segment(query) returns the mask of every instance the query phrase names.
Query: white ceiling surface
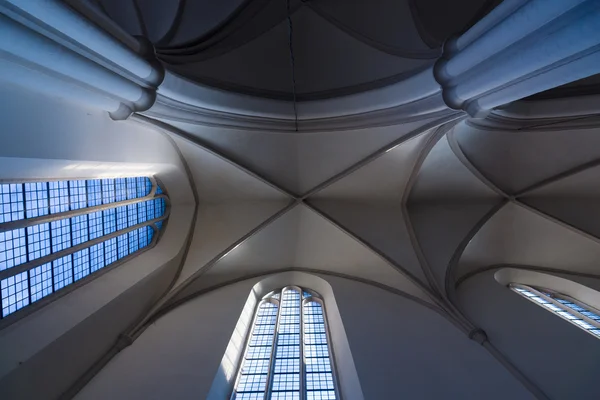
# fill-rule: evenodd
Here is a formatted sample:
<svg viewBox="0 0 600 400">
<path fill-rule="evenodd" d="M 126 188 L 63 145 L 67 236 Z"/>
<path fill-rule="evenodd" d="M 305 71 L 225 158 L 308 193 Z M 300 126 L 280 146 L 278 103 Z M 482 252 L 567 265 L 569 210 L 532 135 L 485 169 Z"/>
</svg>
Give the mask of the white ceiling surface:
<svg viewBox="0 0 600 400">
<path fill-rule="evenodd" d="M 590 238 L 513 203 L 508 203 L 491 218 L 473 238 L 463 253 L 458 269 L 458 277 L 484 267 L 500 264 L 512 264 L 542 267 L 581 273 L 598 274 L 598 260 L 600 260 L 600 242 L 596 239 Z"/>
<path fill-rule="evenodd" d="M 188 123 L 166 120 L 162 121 L 193 135 L 222 154 L 295 194 L 303 194 L 372 153 L 434 120 L 429 119 L 392 126 L 343 131 L 306 133 L 277 133 L 258 131 L 247 131 L 204 126 Z"/>
<path fill-rule="evenodd" d="M 329 216 L 334 220 L 382 252 L 423 282 L 427 282 L 411 243 L 404 216 L 402 203 L 408 181 L 413 171 L 418 158 L 428 142 L 432 140 L 433 133 L 429 131 L 397 146 L 366 165 L 311 196 L 310 203 Z"/>
<path fill-rule="evenodd" d="M 552 125 L 545 128 L 540 127 L 536 130 L 529 130 L 510 131 L 477 129 L 463 124 L 456 131 L 456 138 L 465 154 L 478 169 L 488 178 L 501 188 L 509 193 L 515 193 L 543 180 L 591 161 L 600 159 L 600 136 L 598 128 L 592 129 L 571 129 L 555 130 Z"/>
<path fill-rule="evenodd" d="M 197 223 L 194 235 L 194 242 L 189 251 L 188 258 L 177 283 L 182 282 L 231 244 L 287 205 L 290 201 L 285 194 L 261 181 L 229 162 L 184 139 L 173 137 L 188 163 L 197 188 L 199 200 Z"/>
<path fill-rule="evenodd" d="M 449 263 L 463 240 L 483 217 L 502 201 L 501 197 L 482 182 L 458 159 L 449 144 L 447 136 L 443 136 L 432 148 L 419 171 L 408 201 L 408 212 L 416 238 L 427 262 L 440 288 L 444 288 Z"/>
<path fill-rule="evenodd" d="M 426 301 L 431 302 L 427 294 L 379 256 L 304 205 L 298 205 L 259 233 L 232 251 L 212 268 L 203 274 L 186 292 L 200 290 L 232 280 L 259 273 L 267 273 L 288 268 L 298 268 L 325 271 L 350 276 L 375 282 L 397 289 Z"/>
<path fill-rule="evenodd" d="M 218 260 L 214 258 L 289 205 L 294 199 L 253 175 L 252 170 L 293 192 L 304 193 L 411 131 L 416 132 L 423 122 L 400 126 L 357 131 L 304 134 L 243 131 L 178 124 L 201 142 L 209 143 L 222 154 L 238 161 L 251 171 L 246 171 L 190 141 L 174 136 L 193 173 L 200 199 L 198 222 L 189 255 L 178 284 L 188 280 L 184 293 L 188 294 L 249 276 L 290 268 L 327 271 L 390 286 L 427 301 L 428 276 L 435 281 L 437 288 L 444 290 L 462 276 L 496 264 L 520 264 L 595 274 L 600 256 L 600 233 L 600 201 L 600 191 L 595 184 L 600 177 L 600 167 L 591 167 L 549 183 L 518 199 L 529 206 L 521 205 L 503 197 L 481 180 L 490 175 L 493 186 L 498 175 L 471 163 L 474 147 L 465 140 L 466 122 L 460 122 L 449 135 L 456 134 L 458 147 L 451 145 L 452 137 L 438 135 L 432 130 L 407 139 L 309 196 L 304 204 L 300 202 Z M 519 137 L 509 133 L 500 138 L 494 131 L 485 131 L 483 136 L 469 137 L 478 142 L 476 159 L 486 166 L 507 164 L 492 145 L 501 140 L 507 148 L 511 148 L 510 138 L 520 141 Z M 546 159 L 558 157 L 553 151 L 537 156 L 529 169 L 523 172 L 529 185 L 562 172 Z M 547 131 L 555 146 L 583 150 L 572 143 L 584 138 L 596 140 L 581 130 Z M 543 142 L 544 136 L 529 136 L 530 150 L 518 153 L 517 163 L 534 151 L 535 143 Z M 565 156 L 559 159 L 563 168 L 577 166 L 575 160 Z"/>
<path fill-rule="evenodd" d="M 568 224 L 595 236 L 600 238 L 600 185 L 596 184 L 600 181 L 600 166 L 596 166 L 565 177 L 533 190 L 519 200 Z"/>
</svg>

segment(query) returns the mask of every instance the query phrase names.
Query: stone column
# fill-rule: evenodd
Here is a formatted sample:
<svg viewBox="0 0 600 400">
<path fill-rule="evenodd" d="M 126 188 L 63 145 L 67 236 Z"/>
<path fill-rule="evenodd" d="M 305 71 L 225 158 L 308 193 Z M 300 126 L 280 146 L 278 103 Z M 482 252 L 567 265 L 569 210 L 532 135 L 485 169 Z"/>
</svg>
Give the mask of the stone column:
<svg viewBox="0 0 600 400">
<path fill-rule="evenodd" d="M 600 73 L 600 2 L 596 0 L 506 0 L 461 36 L 446 42 L 443 55 L 435 65 L 434 76 L 442 88 L 444 100 L 449 107 L 463 110 L 475 117 L 483 117 L 493 108 L 554 87 Z"/>
<path fill-rule="evenodd" d="M 58 0 L 1 0 L 0 5 L 0 67 L 2 71 L 0 79 L 23 86 L 35 91 L 69 99 L 108 111 L 113 119 L 126 119 L 132 112 L 147 110 L 154 102 L 157 88 L 164 78 L 164 68 L 152 57 L 146 58 L 134 51 Z M 151 46 L 142 42 L 140 48 L 151 54 Z"/>
</svg>

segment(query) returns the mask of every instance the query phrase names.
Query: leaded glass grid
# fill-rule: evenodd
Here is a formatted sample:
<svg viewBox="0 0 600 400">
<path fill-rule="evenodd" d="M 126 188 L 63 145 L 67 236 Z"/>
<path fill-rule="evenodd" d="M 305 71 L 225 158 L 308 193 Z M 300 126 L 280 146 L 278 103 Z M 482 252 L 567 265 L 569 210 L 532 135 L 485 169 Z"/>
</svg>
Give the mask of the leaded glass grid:
<svg viewBox="0 0 600 400">
<path fill-rule="evenodd" d="M 600 313 L 593 308 L 582 303 L 567 296 L 540 288 L 536 288 L 524 285 L 516 284 L 510 284 L 510 288 L 514 291 L 527 299 L 548 310 L 596 337 L 600 337 Z"/>
<path fill-rule="evenodd" d="M 294 287 L 287 287 L 270 293 L 263 298 L 257 309 L 252 327 L 238 373 L 236 384 L 230 400 L 251 399 L 281 399 L 286 400 L 327 399 L 338 400 L 337 389 L 329 346 L 325 314 L 320 297 L 313 292 Z"/>
<path fill-rule="evenodd" d="M 152 191 L 153 181 L 146 177 L 76 180 L 0 184 L 0 249 L 1 319 L 66 287 L 105 267 L 152 245 L 156 227 L 160 229 L 166 213 L 165 196 Z M 154 224 L 160 218 L 160 225 Z"/>
</svg>

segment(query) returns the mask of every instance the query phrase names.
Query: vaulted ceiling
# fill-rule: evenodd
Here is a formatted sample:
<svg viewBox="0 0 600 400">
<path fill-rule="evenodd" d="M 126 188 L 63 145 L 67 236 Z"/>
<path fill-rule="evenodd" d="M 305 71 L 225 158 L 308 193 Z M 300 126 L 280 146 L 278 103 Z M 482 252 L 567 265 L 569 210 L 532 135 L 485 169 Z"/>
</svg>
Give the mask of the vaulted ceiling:
<svg viewBox="0 0 600 400">
<path fill-rule="evenodd" d="M 200 201 L 197 226 L 187 260 L 170 301 L 173 305 L 208 290 L 252 276 L 293 269 L 347 277 L 403 294 L 435 308 L 441 296 L 453 296 L 456 286 L 476 273 L 503 265 L 518 265 L 552 271 L 598 275 L 595 262 L 600 256 L 600 192 L 594 184 L 600 176 L 597 126 L 582 125 L 579 118 L 556 126 L 514 128 L 515 120 L 499 129 L 500 110 L 484 121 L 459 118 L 440 125 L 428 120 L 380 128 L 311 133 L 281 133 L 236 130 L 172 122 L 161 125 L 174 139 L 190 166 Z"/>
<path fill-rule="evenodd" d="M 441 47 L 446 38 L 463 31 L 493 8 L 500 0 L 368 0 L 348 2 L 341 0 L 230 0 L 217 2 L 208 0 L 147 1 L 131 0 L 98 0 L 97 2 L 109 16 L 131 34 L 146 37 L 155 45 L 158 57 L 174 72 L 193 81 L 223 89 L 269 98 L 288 99 L 293 98 L 292 79 L 296 81 L 296 94 L 299 101 L 345 95 L 387 85 L 404 79 L 431 65 L 441 53 Z M 291 76 L 291 47 L 295 65 L 295 76 Z"/>
<path fill-rule="evenodd" d="M 197 223 L 190 249 L 170 301 L 176 303 L 189 296 L 251 276 L 289 269 L 299 269 L 348 277 L 401 293 L 434 308 L 445 296 L 453 297 L 456 285 L 479 271 L 500 265 L 519 264 L 537 268 L 595 274 L 593 262 L 600 254 L 598 192 L 594 187 L 600 156 L 595 108 L 598 103 L 598 77 L 592 77 L 500 107 L 483 120 L 468 119 L 443 105 L 438 89 L 422 90 L 424 97 L 436 103 L 431 107 L 407 97 L 404 108 L 416 104 L 409 118 L 356 125 L 352 121 L 329 130 L 322 125 L 307 125 L 306 107 L 318 108 L 318 100 L 362 92 L 405 80 L 430 67 L 439 56 L 444 40 L 469 28 L 500 1 L 462 0 L 347 1 L 333 0 L 177 1 L 95 0 L 105 13 L 131 34 L 148 37 L 168 72 L 158 103 L 141 118 L 169 134 L 188 165 L 199 200 Z M 275 119 L 256 125 L 249 113 L 241 124 L 217 123 L 195 118 L 196 107 L 210 105 L 219 92 L 187 92 L 181 101 L 170 104 L 168 88 L 209 87 L 246 94 L 235 98 L 239 103 L 256 102 L 258 97 L 292 101 L 294 84 L 301 111 L 299 132 L 268 128 Z M 268 105 L 291 109 L 291 101 L 270 101 Z M 235 119 L 243 116 L 226 112 L 224 118 Z M 383 111 L 404 115 L 392 107 Z"/>
</svg>

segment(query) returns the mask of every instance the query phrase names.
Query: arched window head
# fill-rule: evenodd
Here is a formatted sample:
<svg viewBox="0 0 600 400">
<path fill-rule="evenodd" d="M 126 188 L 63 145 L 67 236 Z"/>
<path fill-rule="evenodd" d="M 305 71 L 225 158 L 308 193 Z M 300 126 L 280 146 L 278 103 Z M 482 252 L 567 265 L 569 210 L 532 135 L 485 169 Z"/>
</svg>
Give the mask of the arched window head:
<svg viewBox="0 0 600 400">
<path fill-rule="evenodd" d="M 540 306 L 552 312 L 573 324 L 600 339 L 600 311 L 569 296 L 547 289 L 515 283 L 509 283 L 510 289 Z"/>
<path fill-rule="evenodd" d="M 146 177 L 131 177 L 39 182 L 0 182 L 0 285 L 2 306 L 0 314 L 0 328 L 24 315 L 23 311 L 34 309 L 30 305 L 42 305 L 55 298 L 55 294 L 61 294 L 94 277 L 96 272 L 107 267 L 113 267 L 155 244 L 163 222 L 168 216 L 167 204 L 168 199 L 154 178 Z"/>
<path fill-rule="evenodd" d="M 330 400 L 339 399 L 326 316 L 323 301 L 317 293 L 294 286 L 290 286 L 267 294 L 258 305 L 231 399 L 232 400 Z"/>
</svg>

